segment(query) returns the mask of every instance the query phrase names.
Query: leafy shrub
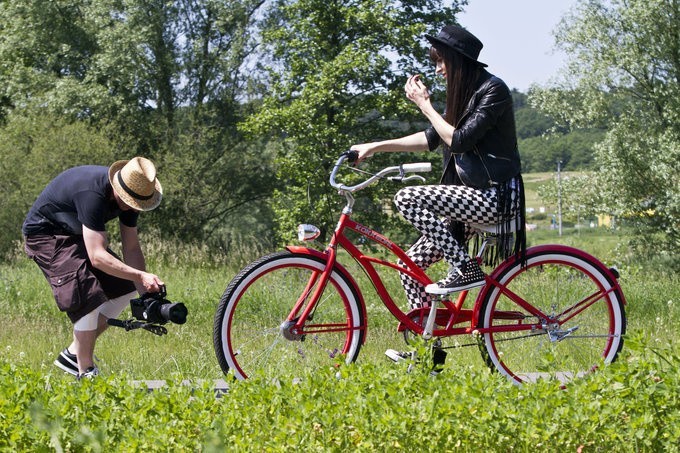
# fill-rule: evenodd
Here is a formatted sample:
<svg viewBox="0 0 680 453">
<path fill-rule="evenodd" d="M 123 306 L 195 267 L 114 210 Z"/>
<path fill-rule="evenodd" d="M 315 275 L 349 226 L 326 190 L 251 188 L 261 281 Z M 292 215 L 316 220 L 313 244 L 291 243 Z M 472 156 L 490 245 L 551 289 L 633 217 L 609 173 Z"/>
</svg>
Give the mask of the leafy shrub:
<svg viewBox="0 0 680 453">
<path fill-rule="evenodd" d="M 11 116 L 7 124 L 0 129 L 0 196 L 3 200 L 3 208 L 0 212 L 0 258 L 16 247 L 16 243 L 22 239 L 21 232 L 22 223 L 30 207 L 47 183 L 58 174 L 69 167 L 88 164 L 109 165 L 114 161 L 128 157 L 120 154 L 102 132 L 97 131 L 81 122 L 70 122 L 62 118 L 56 118 L 43 113 L 34 117 Z"/>
<path fill-rule="evenodd" d="M 418 368 L 408 375 L 403 367 L 387 368 L 369 364 L 319 370 L 312 374 L 268 382 L 255 379 L 232 383 L 226 394 L 216 396 L 210 384 L 171 382 L 165 387 L 152 393 L 129 384 L 126 377 L 77 382 L 11 364 L 3 354 L 0 360 L 0 450 L 30 450 L 97 451 L 116 450 L 173 451 L 203 449 L 209 451 L 237 450 L 282 451 L 303 447 L 307 451 L 404 450 L 417 444 L 422 451 L 462 450 L 531 451 L 538 449 L 577 451 L 678 451 L 680 436 L 680 399 L 678 393 L 680 357 L 675 347 L 652 348 L 638 336 L 627 340 L 627 349 L 619 361 L 562 389 L 556 382 L 541 382 L 518 389 L 496 374 L 481 373 L 463 368 L 450 368 L 435 378 Z"/>
</svg>

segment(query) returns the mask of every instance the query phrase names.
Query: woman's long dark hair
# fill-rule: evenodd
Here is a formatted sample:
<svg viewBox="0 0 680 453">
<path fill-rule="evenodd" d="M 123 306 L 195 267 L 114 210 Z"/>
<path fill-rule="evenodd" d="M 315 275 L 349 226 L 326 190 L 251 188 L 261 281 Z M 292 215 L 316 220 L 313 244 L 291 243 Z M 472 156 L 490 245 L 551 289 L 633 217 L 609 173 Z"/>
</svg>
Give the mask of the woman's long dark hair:
<svg viewBox="0 0 680 453">
<path fill-rule="evenodd" d="M 435 63 L 440 60 L 444 61 L 446 68 L 446 107 L 445 120 L 455 127 L 461 118 L 467 105 L 476 89 L 476 83 L 478 79 L 481 68 L 477 63 L 454 50 L 444 46 L 440 49 L 430 48 L 430 58 Z"/>
</svg>

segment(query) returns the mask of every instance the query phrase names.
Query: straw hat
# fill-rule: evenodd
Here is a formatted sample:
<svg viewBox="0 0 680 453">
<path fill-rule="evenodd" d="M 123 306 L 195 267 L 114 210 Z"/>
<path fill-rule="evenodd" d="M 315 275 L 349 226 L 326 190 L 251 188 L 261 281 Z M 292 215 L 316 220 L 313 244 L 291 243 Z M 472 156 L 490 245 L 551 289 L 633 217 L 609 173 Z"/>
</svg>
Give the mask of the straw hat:
<svg viewBox="0 0 680 453">
<path fill-rule="evenodd" d="M 115 192 L 123 201 L 127 205 L 137 210 L 144 211 L 154 210 L 160 204 L 162 197 L 162 187 L 160 183 L 156 178 L 156 169 L 153 163 L 148 159 L 141 157 L 136 157 L 130 160 L 124 160 L 118 161 L 112 164 L 109 169 L 109 180 Z"/>
</svg>

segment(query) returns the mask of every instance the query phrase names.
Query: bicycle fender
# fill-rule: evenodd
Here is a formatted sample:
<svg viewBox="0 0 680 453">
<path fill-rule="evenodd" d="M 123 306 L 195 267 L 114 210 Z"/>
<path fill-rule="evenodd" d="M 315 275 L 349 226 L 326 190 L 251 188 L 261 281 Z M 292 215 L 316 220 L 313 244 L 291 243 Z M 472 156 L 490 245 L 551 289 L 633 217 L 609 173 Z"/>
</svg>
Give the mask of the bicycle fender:
<svg viewBox="0 0 680 453">
<path fill-rule="evenodd" d="M 336 261 L 335 266 L 335 270 L 344 276 L 352 285 L 357 295 L 361 310 L 363 315 L 363 319 L 367 322 L 367 318 L 366 307 L 362 292 L 361 291 L 359 286 L 356 281 L 342 264 Z M 327 254 L 318 250 L 300 246 L 289 245 L 284 248 L 292 253 L 314 256 L 323 260 L 327 260 Z M 365 342 L 367 335 L 364 335 L 364 342 Z"/>
<path fill-rule="evenodd" d="M 580 249 L 569 246 L 557 244 L 545 244 L 543 245 L 534 246 L 527 249 L 527 255 L 531 252 L 543 252 L 548 251 L 557 252 L 581 258 L 588 261 L 603 273 L 612 287 L 617 293 L 624 306 L 627 304 L 623 291 L 618 281 L 618 275 L 615 275 L 614 271 L 603 263 L 596 257 Z M 511 258 L 505 261 L 513 260 Z"/>
<path fill-rule="evenodd" d="M 570 246 L 554 244 L 545 244 L 527 248 L 526 254 L 528 258 L 537 253 L 552 252 L 575 256 L 586 260 L 601 270 L 625 307 L 627 302 L 617 278 L 611 270 L 598 259 L 592 255 L 582 250 Z M 515 265 L 518 259 L 516 256 L 511 256 L 494 269 L 489 276 L 492 280 L 497 280 L 511 267 Z M 482 302 L 485 298 L 488 292 L 494 289 L 494 285 L 485 285 L 479 293 L 475 301 L 474 308 L 474 316 L 473 323 L 477 326 L 479 312 Z"/>
</svg>

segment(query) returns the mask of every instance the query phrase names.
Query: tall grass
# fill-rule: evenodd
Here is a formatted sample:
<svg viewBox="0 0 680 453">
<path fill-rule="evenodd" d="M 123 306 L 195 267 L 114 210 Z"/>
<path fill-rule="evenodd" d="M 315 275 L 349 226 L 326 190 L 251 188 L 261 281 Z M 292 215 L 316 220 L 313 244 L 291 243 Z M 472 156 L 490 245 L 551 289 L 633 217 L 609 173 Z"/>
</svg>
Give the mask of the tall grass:
<svg viewBox="0 0 680 453">
<path fill-rule="evenodd" d="M 126 332 L 122 329 L 110 328 L 98 342 L 96 353 L 100 360 L 99 366 L 105 374 L 125 373 L 138 379 L 160 379 L 183 378 L 216 379 L 222 377 L 213 349 L 212 326 L 217 304 L 226 286 L 242 266 L 266 250 L 248 248 L 247 244 L 227 256 L 201 246 L 183 246 L 155 238 L 144 243 L 150 269 L 166 281 L 169 300 L 185 303 L 190 311 L 185 325 L 168 325 L 168 336 L 158 337 L 142 330 Z M 51 364 L 55 357 L 71 340 L 71 323 L 56 309 L 49 287 L 37 266 L 24 257 L 17 257 L 13 263 L 0 264 L 0 312 L 3 316 L 0 332 L 0 347 L 12 361 L 45 373 L 62 374 Z M 677 274 L 629 261 L 621 251 L 622 237 L 601 230 L 580 232 L 570 231 L 559 237 L 553 232 L 530 233 L 529 243 L 560 242 L 579 247 L 600 258 L 609 266 L 616 265 L 621 273 L 620 281 L 627 299 L 628 330 L 641 332 L 653 344 L 677 344 L 676 331 L 680 321 L 680 287 Z M 352 261 L 343 261 L 359 282 L 366 301 L 369 324 L 367 339 L 358 361 L 389 365 L 383 354 L 386 348 L 405 349 L 405 344 L 401 334 L 396 331 L 396 322 L 383 306 L 371 284 Z M 486 369 L 476 347 L 457 349 L 446 359 L 449 366 L 477 370 Z M 393 273 L 385 272 L 384 276 L 390 289 L 400 303 L 406 304 L 398 280 Z M 433 275 L 445 272 L 445 267 L 432 268 Z M 122 316 L 131 316 L 127 309 Z M 456 340 L 464 343 L 464 337 Z"/>
</svg>

